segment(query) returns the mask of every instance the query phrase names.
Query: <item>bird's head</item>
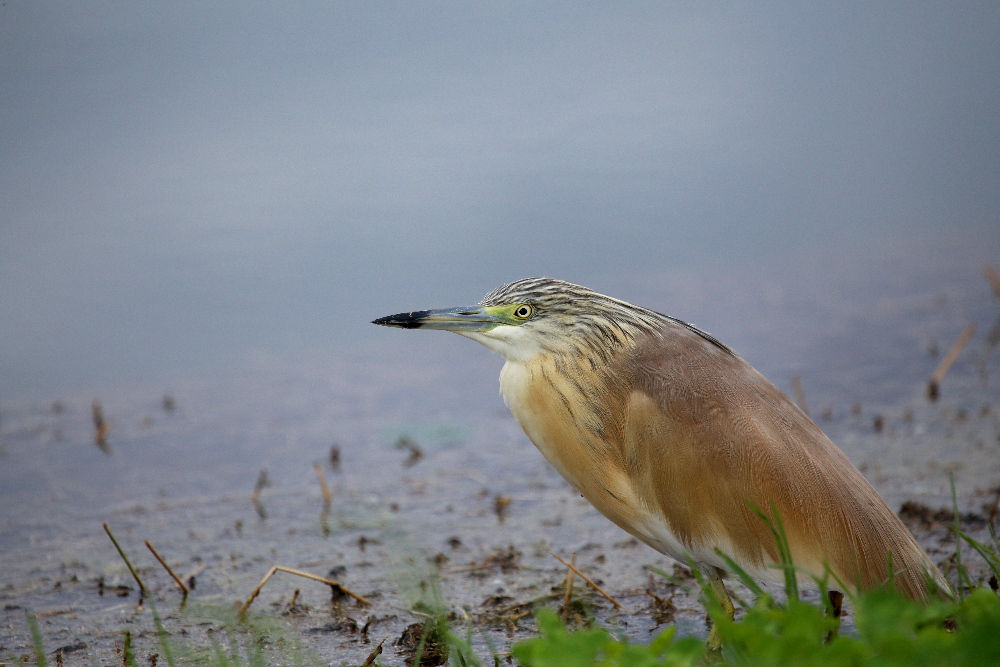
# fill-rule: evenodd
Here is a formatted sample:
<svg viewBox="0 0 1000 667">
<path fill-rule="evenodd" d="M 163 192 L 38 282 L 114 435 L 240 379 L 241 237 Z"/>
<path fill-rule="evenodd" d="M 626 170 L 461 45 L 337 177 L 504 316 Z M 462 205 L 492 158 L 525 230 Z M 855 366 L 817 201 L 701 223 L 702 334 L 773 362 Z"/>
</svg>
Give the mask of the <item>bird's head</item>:
<svg viewBox="0 0 1000 667">
<path fill-rule="evenodd" d="M 633 340 L 636 334 L 656 328 L 662 323 L 663 316 L 572 283 L 548 278 L 530 278 L 513 282 L 490 292 L 475 306 L 407 312 L 376 319 L 372 323 L 389 327 L 435 329 L 451 331 L 475 340 L 513 361 L 527 361 L 542 352 L 555 353 L 581 353 L 584 347 L 597 347 L 605 351 Z"/>
</svg>

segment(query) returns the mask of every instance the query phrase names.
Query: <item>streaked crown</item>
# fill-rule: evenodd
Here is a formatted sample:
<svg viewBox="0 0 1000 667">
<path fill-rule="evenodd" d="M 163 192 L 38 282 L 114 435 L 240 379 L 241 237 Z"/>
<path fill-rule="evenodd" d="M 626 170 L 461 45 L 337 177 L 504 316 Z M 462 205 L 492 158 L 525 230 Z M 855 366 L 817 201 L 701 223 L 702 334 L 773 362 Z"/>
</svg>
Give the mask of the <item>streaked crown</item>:
<svg viewBox="0 0 1000 667">
<path fill-rule="evenodd" d="M 542 345 L 551 350 L 585 346 L 604 351 L 627 344 L 643 334 L 660 332 L 666 323 L 679 325 L 692 331 L 729 352 L 726 347 L 707 334 L 685 322 L 639 306 L 601 294 L 583 286 L 560 280 L 544 277 L 517 280 L 492 291 L 479 302 L 483 306 L 500 306 L 526 304 L 534 308 L 534 316 L 521 327 L 534 331 L 542 340 Z"/>
</svg>

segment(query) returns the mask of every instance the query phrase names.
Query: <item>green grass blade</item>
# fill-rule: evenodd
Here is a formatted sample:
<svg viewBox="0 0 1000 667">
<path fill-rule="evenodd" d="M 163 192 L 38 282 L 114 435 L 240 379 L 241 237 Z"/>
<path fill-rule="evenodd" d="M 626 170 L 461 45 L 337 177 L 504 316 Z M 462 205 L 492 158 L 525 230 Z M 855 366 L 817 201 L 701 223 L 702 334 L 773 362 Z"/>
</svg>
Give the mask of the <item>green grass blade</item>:
<svg viewBox="0 0 1000 667">
<path fill-rule="evenodd" d="M 1000 556 L 995 552 L 984 544 L 973 538 L 961 530 L 956 530 L 952 528 L 956 535 L 960 538 L 964 540 L 984 559 L 994 575 L 1000 577 Z"/>
<path fill-rule="evenodd" d="M 25 613 L 26 619 L 32 639 L 32 647 L 38 667 L 47 667 L 47 658 L 44 648 L 44 644 L 37 618 L 26 608 Z"/>
<path fill-rule="evenodd" d="M 122 650 L 123 654 L 123 662 L 128 667 L 138 667 L 138 665 L 133 647 L 132 646 L 132 636 L 130 630 L 125 630 L 123 638 L 123 646 Z"/>
<path fill-rule="evenodd" d="M 209 637 L 211 644 L 215 660 L 214 661 L 213 667 L 231 667 L 231 663 L 222 646 L 216 638 L 214 633 L 209 633 Z"/>
<path fill-rule="evenodd" d="M 963 589 L 967 588 L 971 590 L 974 586 L 967 569 L 962 562 L 962 557 L 961 540 L 956 538 L 955 543 L 956 584 L 956 591 L 959 601 L 964 599 Z M 951 493 L 954 517 L 952 529 L 957 535 L 961 530 L 960 514 L 958 508 L 957 498 L 955 484 L 953 475 L 949 475 Z"/>
<path fill-rule="evenodd" d="M 151 598 L 149 602 L 157 632 L 161 649 L 169 667 L 176 667 L 175 661 L 167 639 L 167 633 L 163 625 L 160 617 L 158 613 L 154 602 Z"/>
<path fill-rule="evenodd" d="M 730 570 L 737 575 L 741 582 L 759 598 L 767 597 L 767 593 L 763 589 L 752 577 L 731 558 L 719 549 L 715 548 L 715 553 L 724 560 Z"/>
<path fill-rule="evenodd" d="M 745 504 L 767 524 L 775 538 L 780 560 L 780 567 L 784 574 L 786 596 L 790 600 L 799 601 L 799 594 L 796 570 L 791 554 L 790 545 L 778 511 L 774 503 L 771 503 L 771 509 L 774 519 L 770 517 L 748 499 Z"/>
<path fill-rule="evenodd" d="M 647 565 L 645 569 L 665 579 L 669 582 L 682 590 L 687 594 L 692 594 L 692 588 L 675 576 L 659 568 Z"/>
</svg>

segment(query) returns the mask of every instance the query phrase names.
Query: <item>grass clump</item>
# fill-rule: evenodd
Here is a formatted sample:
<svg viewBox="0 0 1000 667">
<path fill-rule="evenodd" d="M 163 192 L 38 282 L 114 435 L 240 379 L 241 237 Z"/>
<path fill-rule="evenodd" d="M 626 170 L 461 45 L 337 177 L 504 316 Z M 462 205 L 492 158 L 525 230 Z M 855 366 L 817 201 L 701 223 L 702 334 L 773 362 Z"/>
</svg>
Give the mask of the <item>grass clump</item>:
<svg viewBox="0 0 1000 667">
<path fill-rule="evenodd" d="M 691 569 L 702 590 L 701 602 L 714 623 L 722 648 L 713 651 L 705 640 L 695 637 L 677 637 L 677 627 L 670 626 L 647 644 L 630 642 L 600 627 L 569 628 L 554 609 L 541 609 L 536 616 L 540 636 L 514 644 L 510 656 L 525 667 L 689 667 L 709 665 L 768 667 L 967 666 L 1000 666 L 1000 599 L 996 582 L 1000 574 L 1000 547 L 991 526 L 992 545 L 985 545 L 961 531 L 958 519 L 950 528 L 955 535 L 955 598 L 920 603 L 909 600 L 894 588 L 891 573 L 885 587 L 852 598 L 855 630 L 839 635 L 839 599 L 829 598 L 826 579 L 815 581 L 821 591 L 817 602 L 799 596 L 797 577 L 780 521 L 759 513 L 773 527 L 780 549 L 787 594 L 778 601 L 721 552 L 720 557 L 757 599 L 752 604 L 736 599 L 743 611 L 737 620 L 731 619 L 716 590 L 696 568 Z M 146 656 L 152 666 L 160 656 L 168 667 L 266 667 L 284 665 L 307 667 L 324 663 L 303 645 L 293 627 L 265 614 L 239 614 L 233 606 L 195 605 L 182 613 L 209 623 L 208 646 L 194 647 L 167 632 L 154 603 L 150 602 L 159 654 Z M 473 647 L 474 623 L 468 613 L 449 611 L 441 593 L 438 570 L 421 554 L 408 553 L 399 567 L 397 582 L 412 600 L 408 610 L 419 621 L 411 624 L 393 645 L 406 666 L 435 667 L 446 664 L 464 667 L 499 665 L 505 657 L 495 650 L 487 634 L 479 628 L 493 659 L 482 660 Z M 982 577 L 971 577 L 961 557 L 962 546 L 978 553 L 992 574 L 986 587 Z M 48 661 L 35 615 L 25 612 L 36 665 L 46 667 Z M 136 655 L 131 633 L 125 630 L 118 656 L 123 667 L 138 667 L 146 662 Z M 385 664 L 381 652 L 385 639 L 375 647 L 364 666 Z M 31 658 L 25 654 L 15 662 L 26 667 Z M 844 590 L 843 582 L 835 581 L 837 589 Z M 464 617 L 464 632 L 457 631 Z"/>
<path fill-rule="evenodd" d="M 647 646 L 615 640 L 605 629 L 589 629 L 570 632 L 552 610 L 543 610 L 536 616 L 542 636 L 516 644 L 512 653 L 525 667 L 612 667 L 681 666 L 708 664 L 763 667 L 810 666 L 838 667 L 887 666 L 1000 666 L 1000 600 L 994 592 L 980 587 L 960 602 L 915 603 L 889 588 L 862 595 L 856 602 L 857 637 L 841 635 L 826 641 L 835 623 L 820 605 L 793 600 L 784 606 L 763 598 L 738 621 L 717 620 L 724 648 L 721 655 L 710 654 L 702 640 L 691 637 L 676 639 L 674 626 L 659 635 Z"/>
<path fill-rule="evenodd" d="M 47 667 L 47 660 L 42 635 L 36 617 L 26 609 L 25 613 L 26 619 L 32 639 L 32 647 L 36 662 L 37 667 Z"/>
<path fill-rule="evenodd" d="M 690 637 L 675 641 L 676 627 L 671 627 L 661 633 L 647 646 L 615 640 L 605 629 L 595 628 L 570 632 L 552 609 L 543 609 L 536 616 L 541 636 L 518 643 L 512 648 L 512 654 L 521 664 L 531 667 L 584 667 L 592 665 L 610 666 L 625 665 L 640 667 L 659 665 L 674 667 L 685 667 L 700 664 L 706 651 L 704 642 L 696 638 Z"/>
<path fill-rule="evenodd" d="M 867 593 L 856 600 L 855 612 L 858 637 L 840 635 L 827 642 L 826 638 L 833 622 L 819 606 L 795 601 L 784 607 L 763 603 L 752 609 L 738 622 L 719 621 L 728 665 L 822 665 L 841 666 L 884 665 L 1000 665 L 1000 599 L 989 590 L 978 589 L 961 602 L 938 602 L 925 605 L 909 600 L 894 590 L 886 589 Z"/>
<path fill-rule="evenodd" d="M 691 637 L 675 640 L 676 627 L 666 630 L 647 646 L 616 640 L 604 629 L 592 629 L 570 632 L 554 612 L 543 610 L 537 616 L 541 637 L 516 644 L 511 652 L 525 667 L 632 667 L 714 664 L 738 667 L 791 667 L 795 666 L 838 667 L 898 666 L 903 667 L 994 667 L 1000 664 L 1000 600 L 995 589 L 975 586 L 960 557 L 963 540 L 982 557 L 993 574 L 993 583 L 1000 575 L 1000 559 L 993 530 L 993 548 L 961 532 L 957 518 L 951 529 L 956 534 L 957 598 L 920 602 L 913 601 L 896 591 L 891 577 L 883 588 L 864 593 L 854 599 L 857 636 L 838 635 L 839 623 L 827 602 L 827 581 L 817 581 L 821 592 L 819 603 L 805 602 L 799 595 L 794 566 L 787 548 L 780 549 L 787 593 L 785 602 L 775 601 L 730 559 L 719 553 L 758 598 L 752 606 L 743 604 L 744 613 L 739 620 L 730 619 L 711 586 L 693 569 L 703 592 L 702 601 L 721 638 L 722 651 L 711 651 L 704 641 Z M 785 538 L 781 523 L 757 512 L 772 527 L 780 548 Z"/>
<path fill-rule="evenodd" d="M 212 632 L 208 633 L 210 647 L 193 647 L 174 638 L 169 639 L 161 624 L 157 624 L 161 651 L 171 667 L 178 665 L 199 665 L 207 667 L 268 667 L 272 665 L 292 665 L 300 667 L 318 667 L 324 663 L 304 646 L 298 634 L 283 620 L 263 614 L 240 615 L 235 608 L 222 605 L 195 605 L 187 612 L 190 616 L 211 624 Z"/>
</svg>

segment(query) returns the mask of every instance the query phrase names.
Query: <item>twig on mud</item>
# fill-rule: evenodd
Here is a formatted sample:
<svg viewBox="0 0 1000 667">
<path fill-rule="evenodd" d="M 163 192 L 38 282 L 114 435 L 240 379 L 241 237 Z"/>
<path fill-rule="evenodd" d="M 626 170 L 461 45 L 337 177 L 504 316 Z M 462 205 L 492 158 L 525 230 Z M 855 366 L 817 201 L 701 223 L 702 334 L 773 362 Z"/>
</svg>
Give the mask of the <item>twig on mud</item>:
<svg viewBox="0 0 1000 667">
<path fill-rule="evenodd" d="M 503 571 L 514 570 L 521 570 L 525 569 L 517 561 L 521 554 L 511 547 L 506 552 L 500 551 L 489 556 L 481 564 L 448 570 L 448 574 L 453 574 L 469 572 L 493 568 L 499 568 Z"/>
<path fill-rule="evenodd" d="M 568 567 L 572 572 L 579 576 L 597 592 L 614 605 L 615 608 L 621 608 L 621 604 L 602 589 L 588 577 L 579 570 L 573 565 L 569 563 L 553 552 L 549 553 L 564 565 Z"/>
<path fill-rule="evenodd" d="M 361 596 L 351 591 L 337 582 L 323 577 L 302 571 L 280 566 L 273 566 L 264 577 L 238 611 L 238 616 L 243 616 L 250 605 L 260 592 L 263 587 L 266 583 L 276 572 L 280 571 L 285 572 L 323 583 L 328 585 L 335 591 L 345 594 L 366 605 L 372 605 L 372 602 Z"/>
<path fill-rule="evenodd" d="M 976 327 L 974 323 L 970 323 L 964 330 L 934 371 L 928 383 L 927 390 L 928 398 L 932 401 L 937 400 L 939 393 L 939 385 L 950 368 L 956 360 L 975 332 Z"/>
<path fill-rule="evenodd" d="M 114 536 L 107 523 L 103 523 L 103 527 L 119 553 L 139 587 L 141 595 L 147 590 L 141 579 L 119 543 Z"/>
<path fill-rule="evenodd" d="M 496 563 L 486 563 L 484 564 L 474 565 L 458 568 L 451 569 L 446 571 L 447 574 L 457 574 L 471 572 L 498 567 L 500 567 L 500 565 Z"/>
<path fill-rule="evenodd" d="M 566 578 L 564 586 L 565 592 L 562 608 L 562 612 L 563 616 L 568 616 L 572 597 L 574 578 L 574 572 L 577 558 L 577 554 L 573 552 L 571 559 L 571 564 L 568 565 Z"/>
<path fill-rule="evenodd" d="M 148 540 L 144 540 L 144 543 L 158 561 L 173 579 L 181 590 L 185 599 L 189 593 L 189 590 L 185 583 L 174 572 L 154 548 Z"/>
<path fill-rule="evenodd" d="M 508 568 L 518 570 L 526 569 L 520 566 L 510 566 L 494 562 L 486 563 L 447 570 L 445 574 L 458 574 L 496 568 Z"/>
<path fill-rule="evenodd" d="M 382 647 L 385 642 L 388 638 L 388 634 L 373 650 L 369 655 L 361 667 L 369 667 L 374 664 L 375 659 L 382 653 Z"/>
<path fill-rule="evenodd" d="M 549 594 L 525 602 L 519 603 L 509 606 L 497 611 L 497 616 L 507 616 L 516 610 L 534 606 L 535 605 L 540 603 L 558 599 L 560 595 L 556 594 Z"/>
</svg>

